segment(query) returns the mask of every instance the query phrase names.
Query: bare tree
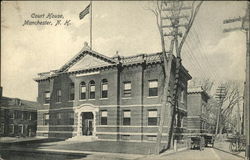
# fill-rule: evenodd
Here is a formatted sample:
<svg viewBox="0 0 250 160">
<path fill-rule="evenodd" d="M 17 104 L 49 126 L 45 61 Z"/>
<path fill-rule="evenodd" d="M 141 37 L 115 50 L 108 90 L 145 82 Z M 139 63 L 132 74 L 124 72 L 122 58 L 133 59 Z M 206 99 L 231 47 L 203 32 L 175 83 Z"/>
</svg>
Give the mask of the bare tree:
<svg viewBox="0 0 250 160">
<path fill-rule="evenodd" d="M 219 128 L 219 134 L 222 134 L 223 130 L 226 127 L 228 123 L 233 124 L 231 123 L 232 119 L 232 112 L 236 105 L 238 103 L 243 100 L 243 95 L 242 97 L 243 92 L 243 88 L 244 87 L 240 86 L 240 82 L 233 81 L 229 81 L 224 84 L 225 90 L 225 98 L 223 99 L 221 111 L 220 117 Z"/>
<path fill-rule="evenodd" d="M 156 19 L 156 23 L 160 34 L 163 57 L 164 81 L 164 88 L 162 98 L 162 104 L 160 116 L 160 120 L 159 129 L 157 137 L 157 142 L 156 153 L 158 154 L 160 151 L 160 147 L 163 127 L 165 120 L 167 108 L 167 97 L 170 97 L 169 93 L 170 73 L 172 69 L 173 57 L 174 49 L 175 47 L 175 51 L 177 59 L 175 64 L 176 68 L 175 70 L 178 75 L 181 64 L 181 50 L 196 16 L 203 1 L 198 2 L 198 5 L 195 0 L 192 2 L 191 11 L 189 15 L 189 19 L 187 18 L 188 23 L 185 26 L 184 33 L 179 43 L 178 40 L 179 34 L 178 27 L 180 19 L 180 15 L 184 1 L 155 1 L 155 8 L 146 8 L 149 10 L 155 15 Z M 178 95 L 174 93 L 175 97 L 172 97 L 172 107 L 168 106 L 169 108 L 168 117 L 170 117 L 167 125 L 170 126 L 168 143 L 166 149 L 170 148 L 173 131 L 174 118 L 176 113 L 176 107 Z M 163 30 L 163 20 L 164 16 L 168 16 L 173 18 L 169 18 L 170 24 L 172 31 L 168 34 L 172 36 L 172 39 L 167 41 L 164 38 L 165 34 Z M 170 15 L 164 15 L 164 8 L 170 7 L 172 7 L 170 8 L 174 9 L 169 12 Z M 170 42 L 167 49 L 167 42 L 171 41 Z M 176 78 L 178 83 L 178 77 L 174 77 Z"/>
</svg>

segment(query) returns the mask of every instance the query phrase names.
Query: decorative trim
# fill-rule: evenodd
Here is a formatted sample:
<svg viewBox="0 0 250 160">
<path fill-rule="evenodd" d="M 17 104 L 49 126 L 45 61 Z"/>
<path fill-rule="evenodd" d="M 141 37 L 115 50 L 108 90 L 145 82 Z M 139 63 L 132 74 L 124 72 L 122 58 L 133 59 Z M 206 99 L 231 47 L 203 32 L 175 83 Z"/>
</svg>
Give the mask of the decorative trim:
<svg viewBox="0 0 250 160">
<path fill-rule="evenodd" d="M 98 100 L 108 100 L 110 98 L 101 98 Z"/>
<path fill-rule="evenodd" d="M 76 125 L 39 125 L 36 127 L 41 128 L 54 127 L 76 127 Z"/>
<path fill-rule="evenodd" d="M 80 77 L 92 75 L 100 74 L 100 71 L 96 71 L 94 72 L 84 73 L 78 74 L 77 72 L 76 77 Z"/>
<path fill-rule="evenodd" d="M 133 105 L 119 105 L 121 107 L 143 107 L 141 106 L 146 107 L 158 107 L 162 105 L 160 104 L 146 104 L 142 105 L 140 104 L 137 104 Z M 64 108 L 48 109 L 44 109 L 38 110 L 36 111 L 41 112 L 54 111 L 59 110 L 71 110 L 71 109 L 73 110 L 78 107 L 66 107 Z M 118 105 L 102 105 L 98 107 L 102 108 L 102 107 L 104 108 L 117 107 Z"/>
<path fill-rule="evenodd" d="M 143 133 L 129 132 L 96 132 L 96 135 L 99 135 L 97 134 L 102 135 L 118 135 L 116 134 L 125 135 L 147 135 L 145 136 L 150 135 L 156 135 L 157 137 L 157 133 Z M 162 135 L 167 136 L 168 134 L 167 133 L 163 133 Z"/>
<path fill-rule="evenodd" d="M 123 97 L 120 99 L 132 99 L 132 97 Z"/>
<path fill-rule="evenodd" d="M 151 99 L 152 98 L 158 98 L 160 96 L 147 96 L 147 98 Z"/>
<path fill-rule="evenodd" d="M 98 141 L 116 141 L 129 142 L 137 142 L 141 143 L 142 142 L 152 143 L 156 143 L 156 141 L 142 140 L 124 140 L 110 139 L 99 139 L 98 137 Z M 167 143 L 167 141 L 161 141 L 161 143 Z"/>
<path fill-rule="evenodd" d="M 103 128 L 107 128 L 111 127 L 109 128 L 113 127 L 128 128 L 138 128 L 136 127 L 140 128 L 142 127 L 149 128 L 156 128 L 160 126 L 128 126 L 130 125 L 126 126 L 122 126 L 124 125 L 119 126 L 115 125 L 98 125 L 96 127 Z M 164 128 L 168 128 L 168 126 L 163 126 Z"/>
<path fill-rule="evenodd" d="M 67 133 L 70 134 L 75 133 L 77 132 L 71 131 L 35 131 L 38 133 Z"/>
</svg>

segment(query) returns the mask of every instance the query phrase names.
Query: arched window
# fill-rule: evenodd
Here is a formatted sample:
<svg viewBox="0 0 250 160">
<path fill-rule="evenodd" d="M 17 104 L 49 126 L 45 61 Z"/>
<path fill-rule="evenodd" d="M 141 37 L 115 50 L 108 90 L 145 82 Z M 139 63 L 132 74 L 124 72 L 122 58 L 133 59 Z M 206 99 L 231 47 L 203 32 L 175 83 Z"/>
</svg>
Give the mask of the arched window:
<svg viewBox="0 0 250 160">
<path fill-rule="evenodd" d="M 89 90 L 89 99 L 95 99 L 95 83 L 92 79 L 89 84 L 90 89 Z"/>
<path fill-rule="evenodd" d="M 85 82 L 81 82 L 80 85 L 80 99 L 82 100 L 86 99 L 86 86 Z"/>
<path fill-rule="evenodd" d="M 108 83 L 107 79 L 103 79 L 101 83 L 101 98 L 108 98 Z"/>
<path fill-rule="evenodd" d="M 70 97 L 69 98 L 70 100 L 74 100 L 74 98 L 75 92 L 74 94 L 75 90 L 74 83 L 71 83 L 70 86 Z"/>
</svg>

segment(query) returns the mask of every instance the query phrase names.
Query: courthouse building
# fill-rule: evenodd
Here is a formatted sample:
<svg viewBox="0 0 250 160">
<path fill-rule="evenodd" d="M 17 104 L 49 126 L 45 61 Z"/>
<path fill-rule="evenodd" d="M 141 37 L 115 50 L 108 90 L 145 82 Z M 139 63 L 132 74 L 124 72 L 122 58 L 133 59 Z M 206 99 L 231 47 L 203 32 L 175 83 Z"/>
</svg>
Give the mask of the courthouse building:
<svg viewBox="0 0 250 160">
<path fill-rule="evenodd" d="M 148 54 L 142 54 L 133 56 L 123 57 L 117 54 L 113 57 L 108 57 L 89 49 L 87 45 L 74 57 L 59 69 L 44 73 L 39 73 L 35 80 L 38 84 L 38 102 L 42 105 L 38 111 L 38 125 L 37 136 L 78 139 L 85 139 L 115 141 L 121 140 L 128 141 L 155 141 L 157 135 L 163 90 L 163 60 L 162 53 Z M 182 128 L 183 118 L 187 117 L 187 82 L 191 77 L 186 69 L 182 66 L 180 70 L 180 88 L 178 92 L 179 98 L 178 104 L 179 122 L 177 127 Z M 173 94 L 174 80 L 174 72 L 175 66 L 173 62 L 172 78 L 170 84 L 170 93 Z M 168 126 L 163 126 L 163 140 L 167 140 L 168 134 Z"/>
</svg>

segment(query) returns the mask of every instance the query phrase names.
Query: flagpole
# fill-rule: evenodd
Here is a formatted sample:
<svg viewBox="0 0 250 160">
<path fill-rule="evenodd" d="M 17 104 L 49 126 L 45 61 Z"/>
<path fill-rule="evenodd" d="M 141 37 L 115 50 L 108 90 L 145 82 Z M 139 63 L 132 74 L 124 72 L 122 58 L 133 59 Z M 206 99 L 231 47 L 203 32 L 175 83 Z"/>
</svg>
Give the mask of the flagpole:
<svg viewBox="0 0 250 160">
<path fill-rule="evenodd" d="M 90 0 L 90 8 L 91 6 L 90 11 L 90 48 L 92 51 L 92 0 Z"/>
</svg>

